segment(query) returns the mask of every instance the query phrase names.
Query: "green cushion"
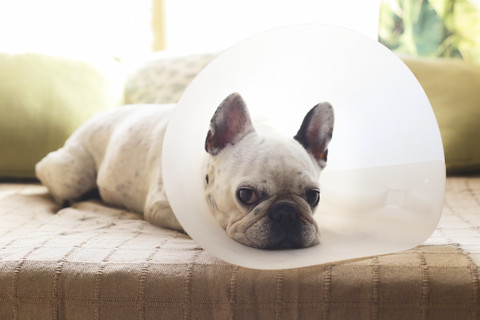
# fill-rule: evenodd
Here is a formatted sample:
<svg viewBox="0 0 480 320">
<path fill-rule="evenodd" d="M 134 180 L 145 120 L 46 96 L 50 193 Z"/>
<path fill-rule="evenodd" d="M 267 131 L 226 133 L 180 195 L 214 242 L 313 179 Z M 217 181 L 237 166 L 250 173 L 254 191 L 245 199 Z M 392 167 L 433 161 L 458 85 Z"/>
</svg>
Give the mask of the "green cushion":
<svg viewBox="0 0 480 320">
<path fill-rule="evenodd" d="M 23 54 L 11 55 L 0 52 L 0 177 L 28 178 L 34 176 L 34 165 L 49 152 L 59 148 L 76 128 L 95 113 L 123 102 L 124 77 L 121 65 L 112 59 L 101 63 L 91 63 L 83 61 L 37 54 Z"/>
<path fill-rule="evenodd" d="M 443 141 L 447 171 L 450 174 L 480 173 L 480 67 L 465 62 L 457 59 L 435 59 L 402 57 L 404 61 L 416 76 L 426 93 L 429 99 L 437 119 Z"/>
</svg>

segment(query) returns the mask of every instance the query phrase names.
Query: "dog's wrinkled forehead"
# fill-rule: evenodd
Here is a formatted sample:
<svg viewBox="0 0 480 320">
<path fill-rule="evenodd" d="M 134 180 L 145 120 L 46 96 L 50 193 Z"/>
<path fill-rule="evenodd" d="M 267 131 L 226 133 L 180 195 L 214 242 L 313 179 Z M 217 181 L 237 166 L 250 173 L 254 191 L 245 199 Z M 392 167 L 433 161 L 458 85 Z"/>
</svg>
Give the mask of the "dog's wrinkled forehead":
<svg viewBox="0 0 480 320">
<path fill-rule="evenodd" d="M 220 162 L 224 164 L 227 171 L 231 173 L 234 172 L 238 179 L 245 177 L 262 181 L 267 179 L 271 183 L 275 181 L 280 185 L 289 185 L 292 180 L 297 180 L 303 176 L 308 177 L 316 177 L 319 173 L 319 168 L 311 157 L 299 143 L 292 139 L 274 136 L 263 136 L 254 134 L 243 138 L 232 151 L 223 154 L 224 160 Z M 252 173 L 257 173 L 257 175 L 252 175 Z"/>
</svg>

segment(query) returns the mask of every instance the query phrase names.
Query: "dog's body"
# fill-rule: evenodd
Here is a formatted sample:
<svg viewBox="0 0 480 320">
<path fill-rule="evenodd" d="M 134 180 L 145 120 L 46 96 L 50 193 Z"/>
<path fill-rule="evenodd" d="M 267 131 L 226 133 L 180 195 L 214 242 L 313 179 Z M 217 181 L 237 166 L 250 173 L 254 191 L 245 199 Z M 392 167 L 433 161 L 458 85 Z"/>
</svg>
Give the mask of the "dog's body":
<svg viewBox="0 0 480 320">
<path fill-rule="evenodd" d="M 62 204 L 77 200 L 80 196 L 97 187 L 103 201 L 114 206 L 123 207 L 143 214 L 146 220 L 158 226 L 182 230 L 169 206 L 162 183 L 161 157 L 163 138 L 170 115 L 173 109 L 171 106 L 149 105 L 124 106 L 104 112 L 86 122 L 67 141 L 64 147 L 46 156 L 36 167 L 37 177 L 48 189 L 58 203 Z"/>
<path fill-rule="evenodd" d="M 306 117 L 295 139 L 263 136 L 256 132 L 242 98 L 237 94 L 232 94 L 223 101 L 212 118 L 211 126 L 205 142 L 205 197 L 214 217 L 232 238 L 246 245 L 259 248 L 306 247 L 320 243 L 318 228 L 312 217 L 319 196 L 318 177 L 326 162 L 327 146 L 331 138 L 333 127 L 333 112 L 330 104 L 320 104 L 313 108 Z M 76 131 L 67 141 L 64 147 L 46 156 L 36 167 L 37 176 L 48 189 L 56 201 L 63 204 L 76 200 L 89 191 L 97 188 L 103 201 L 113 205 L 126 208 L 143 214 L 146 220 L 158 226 L 182 230 L 170 207 L 163 187 L 161 161 L 161 154 L 164 134 L 173 108 L 154 105 L 126 106 L 105 112 L 93 118 Z"/>
</svg>

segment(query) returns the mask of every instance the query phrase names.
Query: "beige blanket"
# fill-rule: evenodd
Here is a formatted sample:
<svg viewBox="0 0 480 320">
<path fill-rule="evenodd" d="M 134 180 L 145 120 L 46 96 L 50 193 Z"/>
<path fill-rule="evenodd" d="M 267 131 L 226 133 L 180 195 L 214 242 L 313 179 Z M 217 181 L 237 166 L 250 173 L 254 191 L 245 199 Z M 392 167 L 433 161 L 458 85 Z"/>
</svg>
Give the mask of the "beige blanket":
<svg viewBox="0 0 480 320">
<path fill-rule="evenodd" d="M 425 244 L 406 252 L 293 270 L 271 271 L 249 270 L 225 263 L 215 258 L 183 234 L 157 228 L 142 220 L 135 214 L 107 207 L 98 202 L 90 201 L 79 203 L 70 208 L 59 209 L 51 200 L 43 187 L 36 185 L 0 184 L 0 319 L 283 319 L 480 319 L 480 178 L 448 178 L 444 214 L 438 228 Z"/>
</svg>

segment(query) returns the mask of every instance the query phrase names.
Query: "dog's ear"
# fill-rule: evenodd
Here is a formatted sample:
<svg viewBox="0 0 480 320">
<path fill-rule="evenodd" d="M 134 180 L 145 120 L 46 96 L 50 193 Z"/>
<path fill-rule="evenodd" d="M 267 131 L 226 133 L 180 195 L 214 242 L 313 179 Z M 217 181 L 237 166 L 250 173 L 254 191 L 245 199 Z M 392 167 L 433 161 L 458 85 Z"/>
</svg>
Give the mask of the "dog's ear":
<svg viewBox="0 0 480 320">
<path fill-rule="evenodd" d="M 224 99 L 217 109 L 210 122 L 210 129 L 208 132 L 205 142 L 205 150 L 212 155 L 216 155 L 228 145 L 236 143 L 249 133 L 254 131 L 254 130 L 248 110 L 242 97 L 237 93 L 233 93 Z"/>
<path fill-rule="evenodd" d="M 328 149 L 328 145 L 332 137 L 334 122 L 334 115 L 332 106 L 328 102 L 324 102 L 318 104 L 309 111 L 305 117 L 299 130 L 294 139 L 298 141 L 313 157 L 317 161 L 321 168 L 325 167 L 327 159 Z"/>
</svg>

